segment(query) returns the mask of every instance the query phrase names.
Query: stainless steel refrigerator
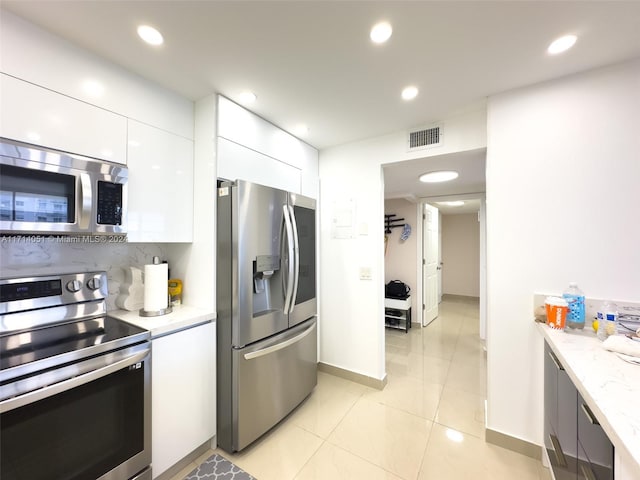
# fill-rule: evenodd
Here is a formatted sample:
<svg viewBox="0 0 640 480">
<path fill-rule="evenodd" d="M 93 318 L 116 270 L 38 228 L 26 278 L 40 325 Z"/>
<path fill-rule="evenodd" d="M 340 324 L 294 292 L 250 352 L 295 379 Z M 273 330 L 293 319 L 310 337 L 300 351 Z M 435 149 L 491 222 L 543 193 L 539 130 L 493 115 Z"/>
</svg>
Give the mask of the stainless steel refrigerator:
<svg viewBox="0 0 640 480">
<path fill-rule="evenodd" d="M 305 399 L 317 384 L 316 260 L 316 232 L 315 199 L 239 180 L 219 183 L 217 202 L 217 444 L 228 452 L 242 450 L 276 424 Z"/>
</svg>

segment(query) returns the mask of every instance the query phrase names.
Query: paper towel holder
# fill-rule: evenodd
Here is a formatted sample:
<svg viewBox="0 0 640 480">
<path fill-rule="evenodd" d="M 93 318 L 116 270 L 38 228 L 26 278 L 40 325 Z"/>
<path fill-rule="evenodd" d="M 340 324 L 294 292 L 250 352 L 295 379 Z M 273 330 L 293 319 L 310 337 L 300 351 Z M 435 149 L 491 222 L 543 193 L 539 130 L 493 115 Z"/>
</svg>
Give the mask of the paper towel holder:
<svg viewBox="0 0 640 480">
<path fill-rule="evenodd" d="M 139 316 L 144 317 L 153 317 L 165 315 L 171 313 L 173 310 L 171 303 L 170 295 L 167 291 L 167 307 L 156 310 L 145 310 L 144 307 L 139 310 Z M 158 256 L 153 256 L 153 265 L 160 265 L 160 260 Z M 145 274 L 146 272 L 146 265 L 145 267 Z M 145 277 L 145 284 L 147 280 Z M 145 294 L 147 293 L 145 290 Z"/>
<path fill-rule="evenodd" d="M 144 317 L 151 317 L 160 316 L 171 313 L 173 309 L 171 305 L 167 305 L 169 306 L 166 308 L 154 311 L 147 311 L 143 309 L 143 308 L 139 310 L 139 316 Z"/>
<path fill-rule="evenodd" d="M 148 311 L 143 308 L 142 307 L 139 311 L 139 316 L 144 317 L 151 317 L 160 316 L 171 313 L 173 310 L 171 303 L 169 302 L 167 307 L 165 308 L 153 311 Z M 170 297 L 168 294 L 169 299 L 170 301 Z"/>
</svg>

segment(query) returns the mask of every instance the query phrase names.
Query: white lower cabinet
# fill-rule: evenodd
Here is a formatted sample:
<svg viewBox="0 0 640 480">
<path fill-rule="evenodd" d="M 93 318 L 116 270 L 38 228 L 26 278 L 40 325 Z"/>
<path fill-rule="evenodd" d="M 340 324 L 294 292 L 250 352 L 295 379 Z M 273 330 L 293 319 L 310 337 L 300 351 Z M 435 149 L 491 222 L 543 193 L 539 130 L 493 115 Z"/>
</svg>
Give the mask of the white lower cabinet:
<svg viewBox="0 0 640 480">
<path fill-rule="evenodd" d="M 127 164 L 127 121 L 125 117 L 103 109 L 4 74 L 0 74 L 0 92 L 3 106 L 0 110 L 0 136 L 28 143 L 123 164 Z"/>
<path fill-rule="evenodd" d="M 192 140 L 128 119 L 128 241 L 135 242 L 189 243 L 193 241 L 193 216 L 194 144 Z"/>
<path fill-rule="evenodd" d="M 215 323 L 211 322 L 199 326 L 184 330 L 152 340 L 152 470 L 154 479 L 214 436 L 216 430 L 215 411 Z"/>
</svg>

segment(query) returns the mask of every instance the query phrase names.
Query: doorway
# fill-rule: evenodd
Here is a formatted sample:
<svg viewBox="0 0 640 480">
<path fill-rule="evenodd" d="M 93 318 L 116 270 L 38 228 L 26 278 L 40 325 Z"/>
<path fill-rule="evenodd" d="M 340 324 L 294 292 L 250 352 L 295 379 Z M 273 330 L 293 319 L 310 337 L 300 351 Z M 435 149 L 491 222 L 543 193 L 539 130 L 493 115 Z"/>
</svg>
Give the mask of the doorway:
<svg viewBox="0 0 640 480">
<path fill-rule="evenodd" d="M 433 307 L 433 296 L 437 297 L 437 303 L 441 302 L 443 293 L 463 297 L 479 297 L 480 337 L 484 342 L 486 335 L 486 213 L 484 193 L 449 196 L 427 197 L 421 199 L 423 229 L 421 242 L 422 284 L 420 289 L 424 306 L 421 324 L 426 327 L 437 315 L 437 305 Z"/>
</svg>

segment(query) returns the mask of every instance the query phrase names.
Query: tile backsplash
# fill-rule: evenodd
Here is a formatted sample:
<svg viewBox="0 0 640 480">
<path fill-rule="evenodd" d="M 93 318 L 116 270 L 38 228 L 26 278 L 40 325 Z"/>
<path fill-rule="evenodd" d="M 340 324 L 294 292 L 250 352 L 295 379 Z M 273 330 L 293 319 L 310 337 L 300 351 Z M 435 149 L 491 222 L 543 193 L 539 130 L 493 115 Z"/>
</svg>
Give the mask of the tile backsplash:
<svg viewBox="0 0 640 480">
<path fill-rule="evenodd" d="M 36 237 L 30 240 L 12 237 L 0 237 L 0 277 L 5 278 L 38 275 L 94 271 L 102 270 L 107 272 L 109 284 L 109 296 L 107 303 L 109 309 L 115 309 L 115 300 L 119 292 L 121 282 L 124 280 L 124 268 L 134 266 L 143 269 L 145 264 L 151 263 L 153 256 L 159 256 L 162 260 L 167 258 L 166 246 L 162 244 L 94 243 L 73 243 L 67 236 L 60 239 L 53 239 L 45 237 Z"/>
</svg>

